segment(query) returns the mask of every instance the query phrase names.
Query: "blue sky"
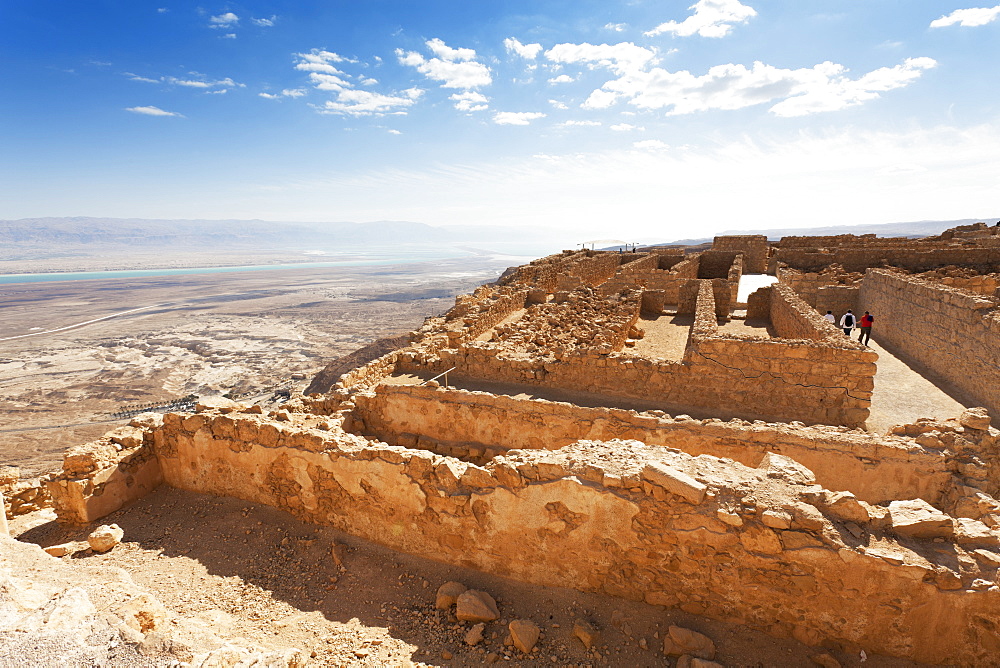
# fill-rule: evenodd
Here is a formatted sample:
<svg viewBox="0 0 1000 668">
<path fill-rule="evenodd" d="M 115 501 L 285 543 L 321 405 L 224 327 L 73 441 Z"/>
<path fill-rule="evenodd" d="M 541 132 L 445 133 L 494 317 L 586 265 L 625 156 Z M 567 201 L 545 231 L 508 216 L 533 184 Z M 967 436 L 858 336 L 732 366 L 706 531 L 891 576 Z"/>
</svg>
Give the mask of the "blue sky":
<svg viewBox="0 0 1000 668">
<path fill-rule="evenodd" d="M 434 224 L 546 225 L 582 234 L 654 237 L 697 236 L 726 228 L 826 225 L 995 216 L 1000 212 L 1000 55 L 1000 6 L 925 0 L 817 2 L 761 0 L 455 2 L 429 1 L 188 3 L 127 1 L 67 2 L 12 0 L 0 7 L 0 141 L 5 159 L 0 170 L 0 218 L 77 215 L 160 218 L 249 218 L 309 221 L 409 220 Z"/>
</svg>

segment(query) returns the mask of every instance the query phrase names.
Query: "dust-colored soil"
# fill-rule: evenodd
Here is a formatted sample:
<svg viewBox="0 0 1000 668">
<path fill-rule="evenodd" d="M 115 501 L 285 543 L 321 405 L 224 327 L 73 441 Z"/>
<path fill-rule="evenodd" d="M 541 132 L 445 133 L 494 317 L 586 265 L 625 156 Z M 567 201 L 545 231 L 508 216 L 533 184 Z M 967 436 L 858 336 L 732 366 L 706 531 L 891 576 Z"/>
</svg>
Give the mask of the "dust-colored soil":
<svg viewBox="0 0 1000 668">
<path fill-rule="evenodd" d="M 424 318 L 444 311 L 455 303 L 452 297 L 497 276 L 504 267 L 502 260 L 476 259 L 384 267 L 294 269 L 127 279 L 10 284 L 0 285 L 0 339 L 27 334 L 34 335 L 0 342 L 0 464 L 19 464 L 25 477 L 58 468 L 65 449 L 98 437 L 116 425 L 111 414 L 123 407 L 173 400 L 191 394 L 251 393 L 245 400 L 269 399 L 277 386 L 303 390 L 311 377 L 332 359 L 348 354 L 376 339 L 418 328 Z M 151 308 L 63 331 L 43 332 L 154 304 Z"/>
<path fill-rule="evenodd" d="M 637 323 L 638 327 L 644 330 L 644 336 L 636 342 L 635 347 L 630 350 L 639 356 L 677 361 L 682 360 L 690 329 L 693 324 L 693 316 L 674 315 L 667 314 L 657 316 L 643 315 Z"/>
<path fill-rule="evenodd" d="M 723 335 L 736 335 L 764 339 L 777 338 L 777 335 L 768 321 L 764 320 L 754 319 L 748 320 L 740 318 L 733 318 L 726 322 L 719 324 L 719 333 Z"/>
<path fill-rule="evenodd" d="M 121 567 L 177 615 L 210 620 L 217 635 L 243 638 L 266 648 L 299 647 L 318 666 L 483 666 L 492 652 L 503 666 L 664 666 L 673 664 L 660 651 L 663 635 L 671 623 L 698 630 L 716 641 L 719 662 L 726 666 L 810 666 L 810 656 L 827 650 L 847 666 L 860 665 L 860 652 L 849 647 L 810 648 L 792 640 L 776 639 L 745 627 L 715 621 L 671 609 L 567 589 L 536 586 L 398 553 L 325 527 L 300 522 L 283 511 L 230 498 L 193 494 L 164 486 L 137 503 L 102 519 L 101 523 L 116 523 L 124 529 L 125 542 L 105 554 L 84 553 L 62 559 L 71 564 Z M 484 642 L 474 648 L 463 642 L 469 626 L 434 608 L 436 588 L 450 579 L 489 593 L 497 600 L 503 619 L 487 625 Z M 11 526 L 18 539 L 46 546 L 85 538 L 92 527 L 66 528 L 37 514 L 16 519 Z M 544 631 L 537 652 L 528 657 L 505 645 L 506 623 L 517 618 L 534 620 Z M 598 626 L 602 636 L 593 652 L 572 635 L 574 620 L 583 618 Z M 911 662 L 868 654 L 865 668 L 916 665 Z M 330 556 L 334 542 L 349 546 L 341 569 Z"/>
<path fill-rule="evenodd" d="M 919 417 L 931 417 L 941 419 L 956 417 L 966 408 L 975 405 L 970 402 L 964 403 L 945 391 L 945 384 L 929 375 L 925 377 L 916 369 L 877 343 L 873 338 L 868 346 L 879 355 L 869 418 L 867 422 L 868 430 L 877 433 L 884 433 L 891 427 L 898 424 L 912 423 Z"/>
</svg>

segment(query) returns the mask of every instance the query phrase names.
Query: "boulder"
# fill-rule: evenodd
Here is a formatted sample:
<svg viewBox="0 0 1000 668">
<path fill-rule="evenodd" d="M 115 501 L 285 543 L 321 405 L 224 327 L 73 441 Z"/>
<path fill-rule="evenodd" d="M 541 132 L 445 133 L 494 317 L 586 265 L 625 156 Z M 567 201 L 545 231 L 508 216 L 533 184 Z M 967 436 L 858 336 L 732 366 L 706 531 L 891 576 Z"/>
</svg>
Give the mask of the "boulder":
<svg viewBox="0 0 1000 668">
<path fill-rule="evenodd" d="M 440 586 L 437 592 L 435 605 L 436 609 L 445 610 L 450 609 L 451 606 L 456 604 L 458 597 L 466 591 L 467 587 L 461 583 L 453 581 L 449 581 Z"/>
<path fill-rule="evenodd" d="M 825 509 L 833 516 L 845 521 L 860 524 L 868 523 L 871 519 L 867 509 L 857 499 L 851 492 L 842 491 L 840 492 L 829 492 L 825 495 L 823 503 Z"/>
<path fill-rule="evenodd" d="M 481 622 L 489 622 L 498 619 L 500 615 L 494 599 L 486 592 L 475 590 L 467 590 L 457 597 L 456 604 L 456 616 L 460 621 Z"/>
<path fill-rule="evenodd" d="M 539 627 L 533 622 L 529 620 L 518 619 L 511 622 L 508 626 L 514 646 L 521 651 L 525 653 L 531 652 L 538 640 L 540 633 Z"/>
<path fill-rule="evenodd" d="M 88 543 L 93 551 L 101 553 L 109 551 L 121 542 L 124 532 L 116 523 L 109 525 L 103 525 L 94 530 L 87 538 Z"/>
<path fill-rule="evenodd" d="M 704 498 L 707 486 L 684 473 L 659 462 L 650 462 L 643 470 L 642 475 L 645 480 L 662 487 L 671 493 L 680 496 L 692 504 L 700 504 Z"/>
<path fill-rule="evenodd" d="M 665 654 L 677 656 L 688 655 L 692 657 L 709 660 L 714 659 L 716 652 L 714 642 L 706 636 L 693 630 L 671 625 L 663 640 L 663 650 Z"/>
<path fill-rule="evenodd" d="M 976 407 L 965 410 L 960 416 L 959 419 L 960 424 L 964 427 L 976 430 L 988 430 L 990 426 L 990 417 L 986 408 L 980 407 Z"/>
<path fill-rule="evenodd" d="M 952 518 L 932 506 L 922 499 L 892 501 L 889 506 L 889 514 L 894 532 L 898 535 L 920 538 L 949 537 L 955 532 Z"/>
<path fill-rule="evenodd" d="M 474 646 L 480 643 L 483 639 L 485 628 L 485 623 L 477 623 L 466 633 L 465 640 L 467 645 Z"/>
<path fill-rule="evenodd" d="M 579 639 L 588 650 L 599 641 L 600 633 L 596 627 L 586 620 L 578 619 L 574 622 L 573 635 Z"/>
<path fill-rule="evenodd" d="M 768 477 L 787 480 L 788 482 L 810 485 L 816 482 L 815 474 L 802 464 L 786 456 L 768 452 L 764 456 L 757 468 L 766 471 Z"/>
</svg>

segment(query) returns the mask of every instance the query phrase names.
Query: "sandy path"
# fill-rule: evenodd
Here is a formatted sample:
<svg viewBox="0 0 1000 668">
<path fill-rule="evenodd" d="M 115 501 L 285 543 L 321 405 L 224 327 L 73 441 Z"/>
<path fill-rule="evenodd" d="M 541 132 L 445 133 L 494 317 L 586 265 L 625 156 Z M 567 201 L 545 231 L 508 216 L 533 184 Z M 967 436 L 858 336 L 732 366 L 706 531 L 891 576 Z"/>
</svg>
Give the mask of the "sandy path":
<svg viewBox="0 0 1000 668">
<path fill-rule="evenodd" d="M 634 348 L 626 350 L 643 357 L 680 361 L 683 357 L 686 344 L 693 320 L 693 316 L 667 315 L 653 316 L 643 315 L 636 325 L 645 331 L 643 339 L 638 340 Z"/>
<path fill-rule="evenodd" d="M 870 416 L 867 422 L 868 430 L 877 433 L 884 433 L 893 425 L 911 423 L 921 417 L 947 418 L 956 417 L 968 406 L 949 395 L 929 377 L 924 377 L 914 368 L 878 344 L 873 338 L 870 344 L 871 349 L 878 353 L 877 370 L 875 377 Z"/>
</svg>

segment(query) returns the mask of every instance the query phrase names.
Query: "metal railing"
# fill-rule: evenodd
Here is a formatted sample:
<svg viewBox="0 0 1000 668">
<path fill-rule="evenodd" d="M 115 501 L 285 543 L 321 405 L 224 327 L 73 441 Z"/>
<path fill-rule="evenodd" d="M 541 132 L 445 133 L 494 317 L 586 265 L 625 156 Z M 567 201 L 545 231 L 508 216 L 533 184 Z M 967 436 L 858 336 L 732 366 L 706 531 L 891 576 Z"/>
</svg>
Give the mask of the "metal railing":
<svg viewBox="0 0 1000 668">
<path fill-rule="evenodd" d="M 435 381 L 439 378 L 444 377 L 444 386 L 447 387 L 449 386 L 447 376 L 448 373 L 455 370 L 458 367 L 453 367 L 434 377 L 426 380 L 421 383 L 420 382 L 420 386 L 426 385 L 428 382 Z"/>
</svg>

